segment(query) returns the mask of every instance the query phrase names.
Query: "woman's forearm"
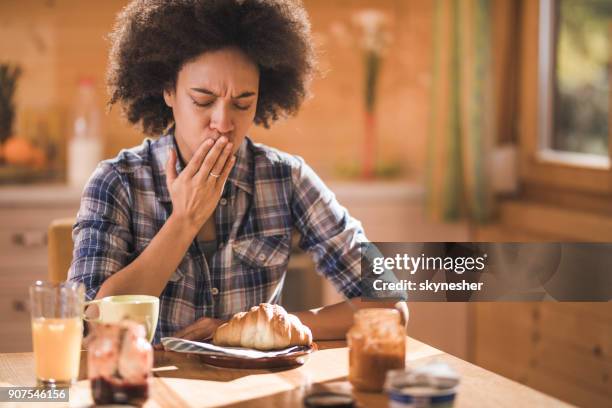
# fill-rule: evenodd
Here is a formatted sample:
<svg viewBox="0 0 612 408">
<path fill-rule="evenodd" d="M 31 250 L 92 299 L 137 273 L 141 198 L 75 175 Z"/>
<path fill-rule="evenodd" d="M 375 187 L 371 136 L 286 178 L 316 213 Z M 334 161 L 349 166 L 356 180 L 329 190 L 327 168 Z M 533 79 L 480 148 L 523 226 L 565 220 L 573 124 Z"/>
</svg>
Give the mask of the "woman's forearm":
<svg viewBox="0 0 612 408">
<path fill-rule="evenodd" d="M 197 232 L 192 225 L 178 217 L 171 215 L 163 226 L 140 255 L 129 264 L 109 277 L 102 285 L 96 297 L 98 299 L 106 296 L 128 294 L 141 294 L 159 296 L 163 290 L 171 276 L 179 265 Z"/>
<path fill-rule="evenodd" d="M 408 309 L 406 303 L 393 301 L 385 302 L 364 302 L 357 298 L 315 309 L 293 313 L 301 320 L 301 322 L 310 328 L 315 340 L 327 340 L 344 339 L 347 332 L 353 323 L 353 315 L 358 309 L 365 308 L 396 308 L 400 313 L 404 327 L 407 323 L 409 318 Z"/>
</svg>

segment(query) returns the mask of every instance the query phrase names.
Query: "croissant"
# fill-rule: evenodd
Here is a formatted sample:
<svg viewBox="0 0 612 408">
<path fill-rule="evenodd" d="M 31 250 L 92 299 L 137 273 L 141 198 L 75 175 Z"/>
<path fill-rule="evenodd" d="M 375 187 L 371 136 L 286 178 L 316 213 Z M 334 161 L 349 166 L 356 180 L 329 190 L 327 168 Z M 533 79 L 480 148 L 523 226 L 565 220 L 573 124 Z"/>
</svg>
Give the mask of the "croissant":
<svg viewBox="0 0 612 408">
<path fill-rule="evenodd" d="M 310 345 L 312 341 L 311 331 L 307 326 L 303 325 L 297 316 L 290 314 L 281 306 L 266 303 L 262 303 L 258 306 L 251 307 L 250 311 L 237 313 L 227 322 L 218 327 L 213 337 L 213 344 L 221 346 L 234 346 L 264 350 L 281 349 L 296 345 Z"/>
</svg>

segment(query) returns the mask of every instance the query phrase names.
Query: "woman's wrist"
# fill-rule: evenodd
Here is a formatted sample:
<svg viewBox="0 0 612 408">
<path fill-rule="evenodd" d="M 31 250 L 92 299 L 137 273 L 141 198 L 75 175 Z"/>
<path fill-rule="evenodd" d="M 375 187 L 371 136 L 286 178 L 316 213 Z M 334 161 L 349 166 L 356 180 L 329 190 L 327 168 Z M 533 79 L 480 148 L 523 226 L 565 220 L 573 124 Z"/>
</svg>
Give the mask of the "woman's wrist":
<svg viewBox="0 0 612 408">
<path fill-rule="evenodd" d="M 189 239 L 189 241 L 193 240 L 201 228 L 201 225 L 199 225 L 187 216 L 173 212 L 170 216 L 166 222 L 172 228 L 176 231 L 179 235 Z"/>
</svg>

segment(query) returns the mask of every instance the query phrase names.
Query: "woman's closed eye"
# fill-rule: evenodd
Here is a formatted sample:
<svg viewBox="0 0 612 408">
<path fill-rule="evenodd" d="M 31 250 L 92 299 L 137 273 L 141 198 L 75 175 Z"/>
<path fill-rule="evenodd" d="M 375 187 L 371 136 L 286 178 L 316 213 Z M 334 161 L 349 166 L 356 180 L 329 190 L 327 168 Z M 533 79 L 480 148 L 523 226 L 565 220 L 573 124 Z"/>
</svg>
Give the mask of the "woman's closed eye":
<svg viewBox="0 0 612 408">
<path fill-rule="evenodd" d="M 250 105 L 243 105 L 235 103 L 233 104 L 236 109 L 243 110 L 248 110 L 250 107 Z"/>
<path fill-rule="evenodd" d="M 215 101 L 214 100 L 203 102 L 199 102 L 195 100 L 192 100 L 193 104 L 199 107 L 209 107 L 213 105 Z M 244 105 L 236 103 L 232 104 L 236 109 L 241 110 L 247 110 L 250 108 L 250 104 L 248 105 Z"/>
<path fill-rule="evenodd" d="M 216 100 L 212 100 L 200 102 L 194 99 L 192 99 L 193 104 L 199 107 L 209 107 L 213 105 L 215 101 Z"/>
</svg>

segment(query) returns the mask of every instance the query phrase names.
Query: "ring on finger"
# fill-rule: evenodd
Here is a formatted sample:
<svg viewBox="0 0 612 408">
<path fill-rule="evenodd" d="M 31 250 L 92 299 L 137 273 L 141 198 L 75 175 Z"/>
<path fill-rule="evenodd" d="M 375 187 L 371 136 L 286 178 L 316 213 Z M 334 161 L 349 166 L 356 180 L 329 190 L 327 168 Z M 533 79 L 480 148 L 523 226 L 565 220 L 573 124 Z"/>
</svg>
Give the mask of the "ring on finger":
<svg viewBox="0 0 612 408">
<path fill-rule="evenodd" d="M 210 171 L 209 175 L 215 178 L 219 178 L 220 176 L 220 174 L 218 175 L 211 172 Z"/>
</svg>

